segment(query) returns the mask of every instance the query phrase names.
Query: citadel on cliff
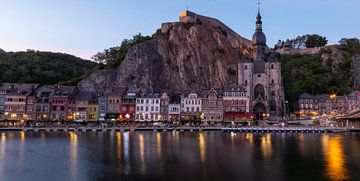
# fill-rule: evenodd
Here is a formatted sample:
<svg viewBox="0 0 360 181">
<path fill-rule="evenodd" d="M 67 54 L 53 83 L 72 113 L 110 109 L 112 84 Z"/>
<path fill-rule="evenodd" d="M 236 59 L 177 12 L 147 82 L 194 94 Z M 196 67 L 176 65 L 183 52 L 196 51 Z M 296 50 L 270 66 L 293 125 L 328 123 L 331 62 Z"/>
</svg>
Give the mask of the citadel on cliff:
<svg viewBox="0 0 360 181">
<path fill-rule="evenodd" d="M 283 83 L 281 73 L 281 64 L 277 59 L 273 52 L 268 47 L 266 43 L 266 37 L 262 28 L 262 18 L 259 10 L 256 20 L 256 30 L 252 38 L 252 43 L 253 49 L 249 56 L 244 56 L 239 60 L 237 70 L 237 85 L 242 89 L 243 87 L 246 91 L 246 95 L 249 99 L 248 105 L 250 113 L 254 115 L 257 120 L 267 119 L 271 122 L 275 122 L 281 120 L 285 115 L 284 94 Z M 180 17 L 180 22 L 187 23 L 194 23 L 198 22 L 198 18 L 205 18 L 190 11 L 184 11 Z M 166 32 L 167 30 L 165 25 L 162 30 Z M 217 21 L 215 20 L 213 24 L 216 24 Z"/>
</svg>

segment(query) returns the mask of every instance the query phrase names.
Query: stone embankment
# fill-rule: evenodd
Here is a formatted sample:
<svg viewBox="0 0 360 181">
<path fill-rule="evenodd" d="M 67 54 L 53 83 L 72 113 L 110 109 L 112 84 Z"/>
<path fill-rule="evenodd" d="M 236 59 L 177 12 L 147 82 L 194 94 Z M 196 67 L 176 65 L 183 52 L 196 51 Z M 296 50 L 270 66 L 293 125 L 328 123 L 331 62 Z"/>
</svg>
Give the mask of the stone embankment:
<svg viewBox="0 0 360 181">
<path fill-rule="evenodd" d="M 120 127 L 104 128 L 82 127 L 73 128 L 61 127 L 41 127 L 37 128 L 0 128 L 0 132 L 9 131 L 39 132 L 110 132 L 143 131 L 165 132 L 169 131 L 190 132 L 215 131 L 228 132 L 251 133 L 330 133 L 353 132 L 360 132 L 360 129 L 354 128 L 348 129 L 350 128 L 336 128 L 314 127 L 240 127 L 236 128 L 220 127 Z"/>
</svg>

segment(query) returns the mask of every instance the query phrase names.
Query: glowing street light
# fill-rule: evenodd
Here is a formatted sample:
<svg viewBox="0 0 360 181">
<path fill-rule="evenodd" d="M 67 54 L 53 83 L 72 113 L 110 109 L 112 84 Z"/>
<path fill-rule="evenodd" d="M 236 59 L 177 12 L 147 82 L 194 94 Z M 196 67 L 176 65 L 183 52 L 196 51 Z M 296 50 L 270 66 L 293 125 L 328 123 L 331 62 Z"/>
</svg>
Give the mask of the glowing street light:
<svg viewBox="0 0 360 181">
<path fill-rule="evenodd" d="M 129 119 L 131 117 L 129 116 L 131 115 L 127 114 L 126 113 L 125 118 Z"/>
</svg>

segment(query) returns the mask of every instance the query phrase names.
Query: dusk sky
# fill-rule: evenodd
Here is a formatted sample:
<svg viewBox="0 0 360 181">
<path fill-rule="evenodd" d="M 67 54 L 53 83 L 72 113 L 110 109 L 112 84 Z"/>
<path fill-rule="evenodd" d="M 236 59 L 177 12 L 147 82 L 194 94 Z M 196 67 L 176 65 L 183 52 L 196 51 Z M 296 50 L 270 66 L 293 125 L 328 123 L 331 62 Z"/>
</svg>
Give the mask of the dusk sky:
<svg viewBox="0 0 360 181">
<path fill-rule="evenodd" d="M 30 49 L 70 53 L 88 59 L 93 55 L 106 48 L 119 45 L 122 40 L 140 32 L 145 35 L 151 35 L 163 22 L 176 21 L 183 10 L 188 6 L 190 10 L 200 14 L 216 18 L 220 20 L 242 36 L 250 39 L 255 29 L 255 18 L 257 11 L 257 0 L 136 0 L 4 0 L 0 0 L 0 15 L 1 19 L 0 38 L 0 48 L 9 51 L 16 51 Z M 336 43 L 343 37 L 360 37 L 360 0 L 262 0 L 261 10 L 264 24 L 264 30 L 268 39 L 268 46 L 272 47 L 280 39 L 294 38 L 299 35 L 316 33 L 327 37 L 330 44 Z"/>
</svg>

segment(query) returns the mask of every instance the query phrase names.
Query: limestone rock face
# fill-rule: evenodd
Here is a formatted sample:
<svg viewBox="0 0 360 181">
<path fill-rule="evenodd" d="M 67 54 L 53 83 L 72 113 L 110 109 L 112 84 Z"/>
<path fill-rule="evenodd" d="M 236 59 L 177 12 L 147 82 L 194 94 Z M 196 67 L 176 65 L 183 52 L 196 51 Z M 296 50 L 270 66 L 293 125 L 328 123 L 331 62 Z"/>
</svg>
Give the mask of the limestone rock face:
<svg viewBox="0 0 360 181">
<path fill-rule="evenodd" d="M 169 91 L 196 91 L 212 87 L 219 88 L 223 88 L 236 82 L 236 76 L 237 64 L 241 57 L 245 55 L 249 55 L 252 51 L 251 41 L 241 37 L 229 28 L 216 19 L 199 16 L 198 23 L 167 23 L 163 25 L 166 29 L 154 36 L 152 40 L 136 45 L 130 48 L 125 59 L 118 68 L 114 70 L 100 71 L 93 74 L 78 84 L 78 88 L 96 92 L 111 92 L 117 89 L 124 88 L 129 88 L 138 90 Z"/>
<path fill-rule="evenodd" d="M 352 56 L 352 62 L 353 76 L 354 84 L 354 88 L 358 90 L 360 89 L 360 54 L 359 54 Z"/>
</svg>

